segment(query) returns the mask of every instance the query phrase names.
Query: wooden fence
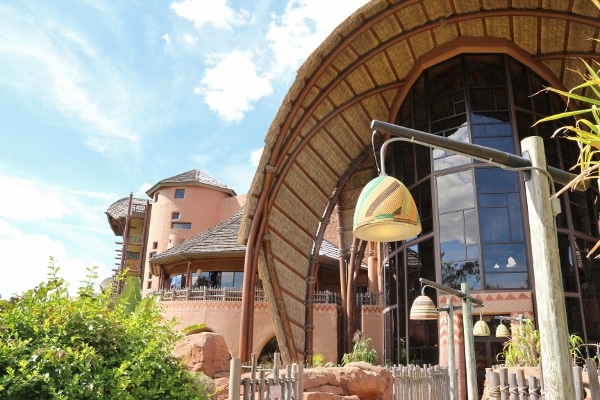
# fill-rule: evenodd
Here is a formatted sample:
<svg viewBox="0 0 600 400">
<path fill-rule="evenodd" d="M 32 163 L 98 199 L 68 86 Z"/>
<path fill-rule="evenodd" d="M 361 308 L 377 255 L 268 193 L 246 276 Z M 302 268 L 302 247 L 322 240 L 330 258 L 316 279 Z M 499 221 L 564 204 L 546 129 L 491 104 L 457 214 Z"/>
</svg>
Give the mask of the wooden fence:
<svg viewBox="0 0 600 400">
<path fill-rule="evenodd" d="M 303 367 L 296 364 L 284 367 L 285 373 L 280 375 L 280 354 L 275 352 L 274 357 L 273 368 L 269 369 L 261 368 L 256 364 L 256 354 L 252 354 L 252 361 L 250 365 L 241 365 L 240 359 L 232 359 L 230 365 L 229 393 L 228 400 L 237 400 L 241 398 L 245 400 L 279 399 L 290 400 L 297 400 L 303 398 Z M 249 370 L 251 376 L 242 378 L 242 369 Z M 243 397 L 240 397 L 240 387 L 243 387 Z"/>
<path fill-rule="evenodd" d="M 415 365 L 410 365 L 406 366 L 395 366 L 390 368 L 393 379 L 393 400 L 450 400 L 450 385 L 448 368 L 439 365 L 422 367 Z"/>
<path fill-rule="evenodd" d="M 232 359 L 230 369 L 229 392 L 228 400 L 254 400 L 273 399 L 294 400 L 303 399 L 303 366 L 295 364 L 280 368 L 280 355 L 275 352 L 273 368 L 262 368 L 257 365 L 254 353 L 250 365 L 241 365 L 240 359 Z M 393 400 L 450 400 L 449 378 L 448 369 L 439 365 L 422 367 L 414 365 L 407 366 L 394 366 L 389 368 L 393 378 Z M 249 376 L 242 378 L 242 370 L 249 372 Z M 239 389 L 243 389 L 241 395 Z"/>
<path fill-rule="evenodd" d="M 514 372 L 509 372 L 509 368 L 497 366 L 493 368 L 486 368 L 487 393 L 490 400 L 536 400 L 544 398 L 543 376 L 540 368 L 539 372 L 540 378 L 532 375 L 526 377 L 523 368 L 516 368 Z M 600 400 L 600 390 L 598 380 L 598 368 L 596 362 L 592 359 L 586 359 L 584 368 L 577 366 L 573 366 L 573 374 L 575 390 L 575 400 L 588 400 L 591 398 L 586 396 L 584 390 L 584 382 L 583 375 L 587 374 L 589 384 L 586 388 L 591 396 L 592 400 Z"/>
</svg>

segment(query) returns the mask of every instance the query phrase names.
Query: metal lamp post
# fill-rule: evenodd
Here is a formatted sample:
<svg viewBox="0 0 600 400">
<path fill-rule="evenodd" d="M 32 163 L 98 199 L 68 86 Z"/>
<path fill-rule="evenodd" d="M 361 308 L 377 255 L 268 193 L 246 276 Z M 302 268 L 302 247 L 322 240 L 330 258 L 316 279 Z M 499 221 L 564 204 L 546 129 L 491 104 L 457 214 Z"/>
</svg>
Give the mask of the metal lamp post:
<svg viewBox="0 0 600 400">
<path fill-rule="evenodd" d="M 462 282 L 460 291 L 420 277 L 419 281 L 426 286 L 430 286 L 451 295 L 461 298 L 462 302 L 463 330 L 464 331 L 466 371 L 468 400 L 476 400 L 478 396 L 478 390 L 476 376 L 476 365 L 474 343 L 472 313 L 473 304 L 483 305 L 482 300 L 470 296 L 468 284 Z M 448 328 L 449 366 L 451 393 L 454 399 L 458 398 L 456 391 L 456 382 L 454 377 L 456 373 L 454 356 L 453 318 L 453 307 L 449 301 L 448 312 L 449 324 Z M 452 338 L 452 344 L 449 343 Z"/>
<path fill-rule="evenodd" d="M 522 157 L 476 144 L 455 141 L 439 136 L 380 121 L 373 120 L 371 126 L 372 130 L 383 132 L 410 142 L 455 153 L 509 170 L 529 170 L 530 174 L 525 184 L 526 190 L 533 263 L 535 278 L 535 290 L 538 306 L 541 353 L 543 359 L 542 368 L 545 384 L 545 398 L 551 400 L 561 400 L 574 398 L 574 385 L 570 365 L 568 334 L 565 304 L 558 253 L 557 232 L 550 197 L 550 186 L 548 177 L 557 182 L 566 185 L 576 176 L 560 169 L 546 166 L 542 138 L 534 136 L 524 139 L 521 143 L 524 156 Z M 472 318 L 465 319 L 471 312 L 470 306 L 471 298 L 468 294 L 468 287 L 462 288 L 465 295 L 463 305 L 463 320 L 465 332 L 472 332 Z M 467 380 L 476 378 L 469 372 L 474 364 L 474 349 L 465 344 L 465 353 L 473 351 L 473 358 L 467 354 Z M 477 397 L 476 385 L 469 385 L 469 400 Z"/>
</svg>

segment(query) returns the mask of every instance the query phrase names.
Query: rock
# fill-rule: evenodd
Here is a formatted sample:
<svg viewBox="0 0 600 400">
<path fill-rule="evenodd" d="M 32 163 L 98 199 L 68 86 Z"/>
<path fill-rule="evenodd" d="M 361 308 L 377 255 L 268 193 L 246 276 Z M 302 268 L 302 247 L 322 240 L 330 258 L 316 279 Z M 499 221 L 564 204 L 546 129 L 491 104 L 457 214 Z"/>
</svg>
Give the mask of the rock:
<svg viewBox="0 0 600 400">
<path fill-rule="evenodd" d="M 192 371 L 200 371 L 212 378 L 218 374 L 223 377 L 223 372 L 229 372 L 230 360 L 231 359 L 224 337 L 218 334 L 210 332 L 203 332 L 196 334 L 188 335 L 177 344 L 174 351 L 174 356 L 182 359 L 187 368 Z"/>
<path fill-rule="evenodd" d="M 354 396 L 364 400 L 388 400 L 392 399 L 392 376 L 390 371 L 383 367 L 375 366 L 365 362 L 359 362 L 355 363 L 351 363 L 344 367 L 324 368 L 324 367 L 304 369 L 304 386 L 305 395 L 310 392 L 312 396 L 327 393 L 338 397 L 310 397 L 310 399 L 317 400 L 324 399 L 345 398 Z"/>
<path fill-rule="evenodd" d="M 365 362 L 357 362 L 355 363 L 350 363 L 344 368 L 340 368 L 338 378 L 341 387 L 346 395 L 352 395 L 357 396 L 363 400 L 392 400 L 392 387 L 393 379 L 390 371 L 383 367 L 375 366 Z"/>
</svg>

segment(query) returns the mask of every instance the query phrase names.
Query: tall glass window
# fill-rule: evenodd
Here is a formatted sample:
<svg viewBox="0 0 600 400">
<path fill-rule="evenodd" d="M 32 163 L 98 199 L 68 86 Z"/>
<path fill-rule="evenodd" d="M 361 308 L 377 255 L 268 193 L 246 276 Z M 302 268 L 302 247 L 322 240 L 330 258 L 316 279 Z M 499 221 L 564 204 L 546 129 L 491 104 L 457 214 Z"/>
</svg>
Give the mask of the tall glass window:
<svg viewBox="0 0 600 400">
<path fill-rule="evenodd" d="M 387 170 L 407 185 L 416 200 L 423 223 L 423 233 L 409 241 L 390 244 L 383 268 L 385 299 L 386 362 L 401 362 L 406 357 L 433 364 L 437 358 L 426 350 L 434 335 L 426 323 L 409 322 L 407 316 L 413 300 L 420 292 L 419 277 L 440 281 L 445 285 L 459 289 L 462 282 L 467 282 L 472 291 L 531 291 L 534 280 L 526 219 L 525 194 L 521 174 L 447 152 L 404 142 L 397 142 L 388 148 Z M 398 111 L 396 123 L 459 141 L 470 142 L 518 155 L 521 140 L 534 134 L 543 138 L 548 164 L 568 171 L 577 161 L 578 150 L 572 141 L 551 137 L 558 126 L 551 123 L 532 126 L 540 118 L 563 111 L 565 106 L 561 99 L 551 94 L 534 95 L 548 84 L 527 67 L 507 55 L 495 54 L 464 54 L 445 61 L 424 71 L 409 91 Z M 598 219 L 594 210 L 597 188 L 584 193 L 568 192 L 560 196 L 563 212 L 557 218 L 561 264 L 571 333 L 578 333 L 588 342 L 600 342 L 600 261 L 585 256 L 598 238 Z"/>
</svg>

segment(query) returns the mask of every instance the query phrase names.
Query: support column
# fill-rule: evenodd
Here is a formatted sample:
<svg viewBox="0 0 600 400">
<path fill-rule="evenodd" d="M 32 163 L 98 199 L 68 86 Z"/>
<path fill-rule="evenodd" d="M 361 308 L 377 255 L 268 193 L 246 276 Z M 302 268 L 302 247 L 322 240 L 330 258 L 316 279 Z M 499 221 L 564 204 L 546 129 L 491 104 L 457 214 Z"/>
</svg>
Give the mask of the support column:
<svg viewBox="0 0 600 400">
<path fill-rule="evenodd" d="M 558 251 L 557 232 L 551 205 L 549 179 L 548 175 L 538 170 L 532 170 L 525 184 L 526 188 L 535 288 L 535 297 L 537 304 L 543 377 L 545 400 L 559 400 L 575 398 L 570 356 L 565 301 Z M 521 141 L 522 151 L 531 159 L 532 167 L 546 171 L 546 161 L 542 137 L 532 136 Z"/>
</svg>

